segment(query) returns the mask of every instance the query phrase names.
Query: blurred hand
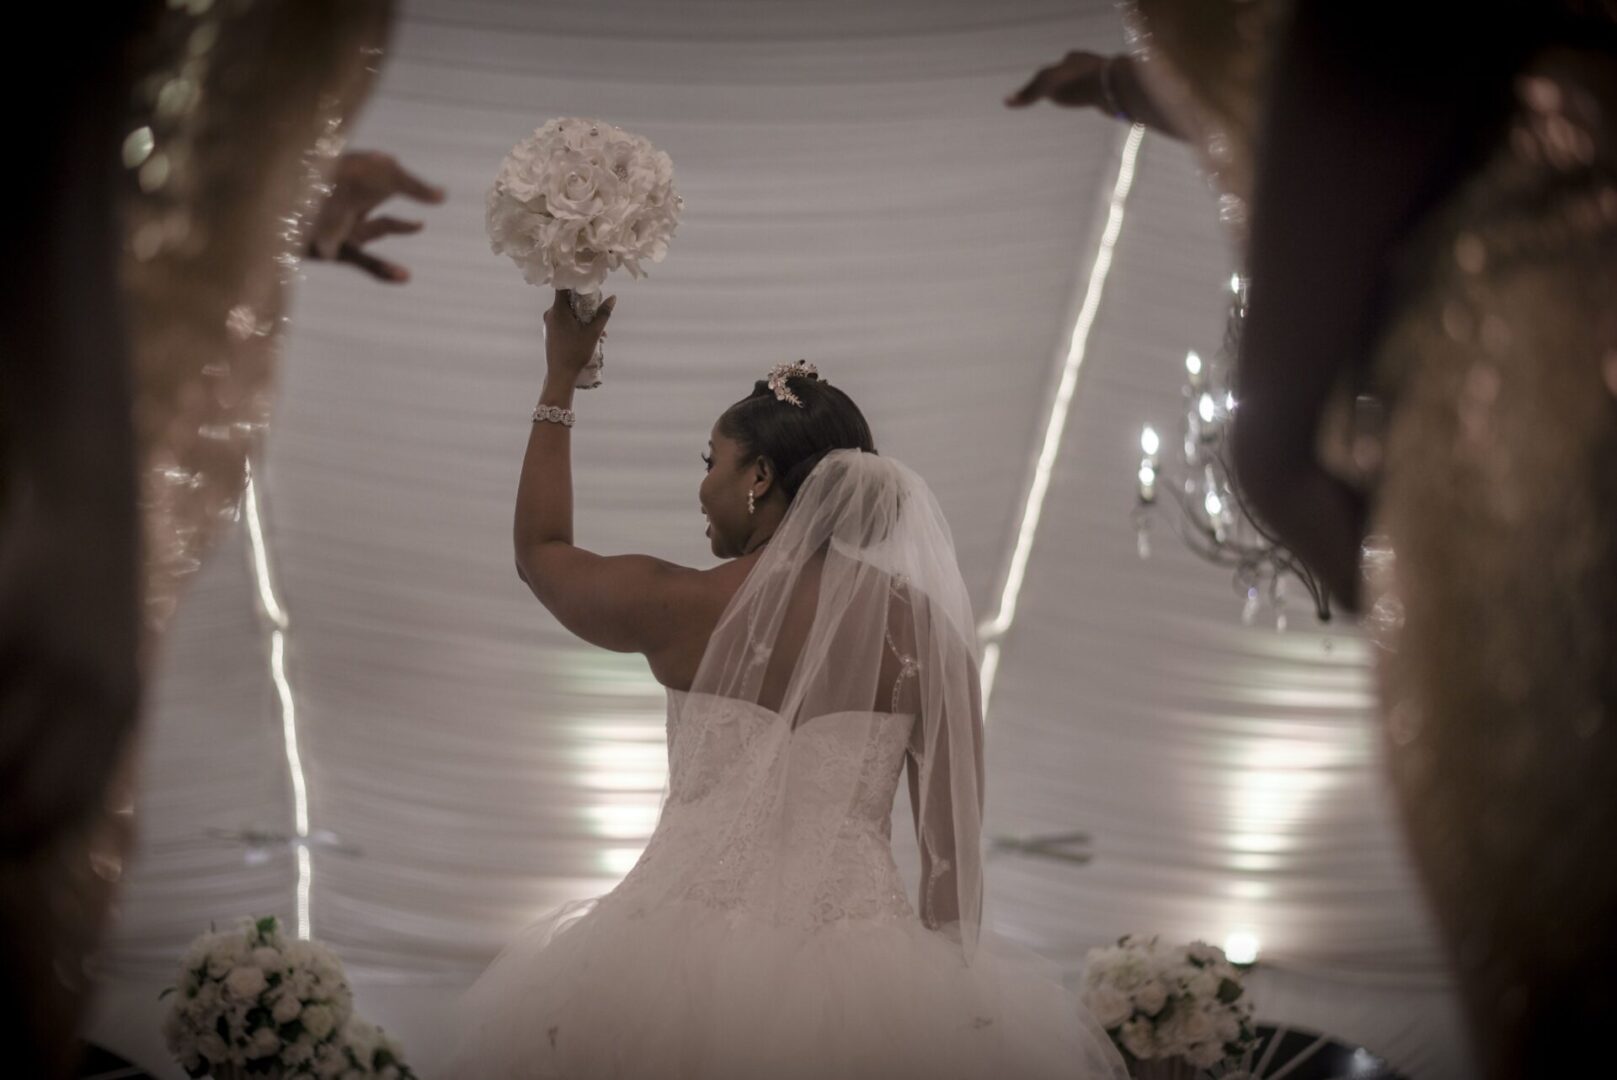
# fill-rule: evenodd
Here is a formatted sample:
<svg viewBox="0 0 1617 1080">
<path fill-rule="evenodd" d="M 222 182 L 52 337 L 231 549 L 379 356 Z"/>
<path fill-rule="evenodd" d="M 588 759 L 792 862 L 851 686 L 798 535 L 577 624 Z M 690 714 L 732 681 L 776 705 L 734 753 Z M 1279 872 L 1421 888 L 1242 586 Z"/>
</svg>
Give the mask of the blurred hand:
<svg viewBox="0 0 1617 1080">
<path fill-rule="evenodd" d="M 1094 53 L 1072 51 L 1057 63 L 1040 68 L 1024 86 L 1006 99 L 1006 105 L 1014 108 L 1025 107 L 1044 99 L 1059 105 L 1074 107 L 1100 106 L 1102 102 L 1100 72 L 1108 58 Z"/>
<path fill-rule="evenodd" d="M 393 156 L 379 151 L 354 151 L 339 156 L 333 177 L 333 191 L 321 208 L 313 226 L 308 256 L 313 259 L 351 263 L 380 281 L 403 284 L 411 277 L 407 268 L 365 252 L 364 246 L 386 236 L 415 234 L 423 228 L 423 222 L 387 216 L 371 216 L 379 205 L 396 194 L 425 204 L 442 204 L 446 192 L 420 179 L 403 168 Z"/>
</svg>

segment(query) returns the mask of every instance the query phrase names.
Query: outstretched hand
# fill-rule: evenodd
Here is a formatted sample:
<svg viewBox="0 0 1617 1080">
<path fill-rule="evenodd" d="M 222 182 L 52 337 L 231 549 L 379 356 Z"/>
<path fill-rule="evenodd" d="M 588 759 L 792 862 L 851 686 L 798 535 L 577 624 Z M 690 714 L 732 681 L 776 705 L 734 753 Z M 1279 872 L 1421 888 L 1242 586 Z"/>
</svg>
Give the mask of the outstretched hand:
<svg viewBox="0 0 1617 1080">
<path fill-rule="evenodd" d="M 446 196 L 443 189 L 430 184 L 404 169 L 392 155 L 378 151 L 357 151 L 342 154 L 335 167 L 332 192 L 319 211 L 313 227 L 308 253 L 310 258 L 350 263 L 382 282 L 400 284 L 410 280 L 408 268 L 365 252 L 365 245 L 387 236 L 417 234 L 423 227 L 422 221 L 370 215 L 386 199 L 398 195 L 426 204 L 441 204 Z"/>
<path fill-rule="evenodd" d="M 1088 107 L 1100 104 L 1102 96 L 1100 86 L 1101 69 L 1107 58 L 1097 54 L 1072 50 L 1059 62 L 1040 68 L 1024 86 L 1004 100 L 1006 105 L 1015 108 L 1027 107 L 1043 99 L 1068 107 Z"/>
</svg>

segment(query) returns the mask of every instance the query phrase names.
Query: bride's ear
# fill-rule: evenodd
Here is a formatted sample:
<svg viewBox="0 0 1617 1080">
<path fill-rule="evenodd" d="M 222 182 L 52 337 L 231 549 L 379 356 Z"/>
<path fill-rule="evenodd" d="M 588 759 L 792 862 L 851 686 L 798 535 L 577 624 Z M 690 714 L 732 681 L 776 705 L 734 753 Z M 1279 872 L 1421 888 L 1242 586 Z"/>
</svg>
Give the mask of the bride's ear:
<svg viewBox="0 0 1617 1080">
<path fill-rule="evenodd" d="M 759 500 L 766 497 L 773 488 L 777 480 L 777 476 L 772 463 L 767 457 L 760 455 L 755 459 L 752 471 L 751 489 Z"/>
</svg>

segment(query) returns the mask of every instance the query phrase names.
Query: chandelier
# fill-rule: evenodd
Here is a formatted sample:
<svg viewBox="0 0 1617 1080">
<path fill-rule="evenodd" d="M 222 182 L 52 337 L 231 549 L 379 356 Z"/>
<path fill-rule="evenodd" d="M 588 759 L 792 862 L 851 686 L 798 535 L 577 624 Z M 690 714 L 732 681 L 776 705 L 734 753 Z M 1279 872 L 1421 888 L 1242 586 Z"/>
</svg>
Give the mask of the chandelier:
<svg viewBox="0 0 1617 1080">
<path fill-rule="evenodd" d="M 1151 425 L 1143 426 L 1140 439 L 1141 459 L 1137 476 L 1137 500 L 1133 515 L 1140 558 L 1150 558 L 1152 523 L 1166 515 L 1187 548 L 1206 562 L 1231 569 L 1236 594 L 1244 598 L 1243 621 L 1251 625 L 1266 608 L 1277 631 L 1287 630 L 1287 580 L 1299 582 L 1310 598 L 1319 622 L 1332 619 L 1328 594 L 1314 574 L 1249 514 L 1229 463 L 1229 431 L 1238 402 L 1231 379 L 1246 311 L 1247 282 L 1237 273 L 1230 280 L 1231 303 L 1224 340 L 1215 363 L 1208 364 L 1193 350 L 1185 358 L 1184 410 L 1176 444 L 1166 453 L 1163 439 Z"/>
</svg>

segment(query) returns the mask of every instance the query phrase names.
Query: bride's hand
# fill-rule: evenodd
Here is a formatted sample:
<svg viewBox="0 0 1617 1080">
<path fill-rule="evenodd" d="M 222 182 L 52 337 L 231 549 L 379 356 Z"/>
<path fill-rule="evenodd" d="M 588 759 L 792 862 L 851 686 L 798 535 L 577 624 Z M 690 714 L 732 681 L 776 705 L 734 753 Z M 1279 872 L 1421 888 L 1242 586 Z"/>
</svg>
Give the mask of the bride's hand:
<svg viewBox="0 0 1617 1080">
<path fill-rule="evenodd" d="M 597 344 L 605 335 L 606 327 L 615 306 L 616 296 L 608 297 L 589 324 L 580 323 L 570 307 L 571 290 L 556 290 L 554 303 L 544 314 L 547 371 L 550 376 L 571 385 L 593 357 Z"/>
</svg>

